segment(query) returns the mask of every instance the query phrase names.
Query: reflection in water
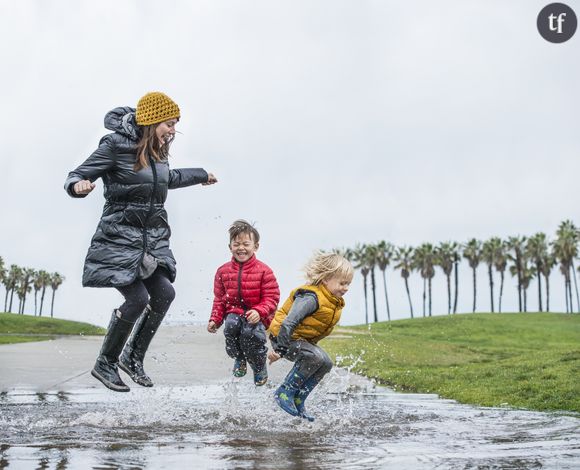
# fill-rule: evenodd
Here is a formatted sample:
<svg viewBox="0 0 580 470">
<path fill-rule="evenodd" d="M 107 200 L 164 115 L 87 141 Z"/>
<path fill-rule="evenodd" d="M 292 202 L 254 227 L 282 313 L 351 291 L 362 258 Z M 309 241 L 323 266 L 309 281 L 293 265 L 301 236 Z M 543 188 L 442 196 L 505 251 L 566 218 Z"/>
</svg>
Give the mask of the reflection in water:
<svg viewBox="0 0 580 470">
<path fill-rule="evenodd" d="M 338 378 L 313 393 L 309 409 L 318 418 L 312 423 L 288 415 L 277 409 L 272 399 L 273 388 L 256 388 L 245 382 L 228 381 L 222 385 L 144 389 L 136 389 L 132 394 L 117 394 L 99 389 L 79 390 L 75 393 L 11 393 L 0 402 L 0 468 L 96 468 L 100 469 L 227 468 L 289 469 L 456 468 L 580 468 L 580 418 L 562 415 L 464 406 L 431 395 L 397 394 L 384 389 L 353 390 L 348 383 L 336 385 Z"/>
</svg>

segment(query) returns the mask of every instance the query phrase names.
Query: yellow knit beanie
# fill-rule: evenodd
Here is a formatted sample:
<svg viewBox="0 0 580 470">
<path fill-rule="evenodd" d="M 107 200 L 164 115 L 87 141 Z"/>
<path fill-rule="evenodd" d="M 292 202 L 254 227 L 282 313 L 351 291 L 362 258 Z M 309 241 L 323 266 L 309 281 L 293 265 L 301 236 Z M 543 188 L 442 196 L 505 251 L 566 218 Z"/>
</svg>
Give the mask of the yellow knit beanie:
<svg viewBox="0 0 580 470">
<path fill-rule="evenodd" d="M 146 126 L 159 123 L 180 117 L 180 111 L 178 105 L 166 95 L 160 92 L 150 92 L 143 96 L 138 102 L 136 112 L 136 123 L 141 126 Z"/>
</svg>

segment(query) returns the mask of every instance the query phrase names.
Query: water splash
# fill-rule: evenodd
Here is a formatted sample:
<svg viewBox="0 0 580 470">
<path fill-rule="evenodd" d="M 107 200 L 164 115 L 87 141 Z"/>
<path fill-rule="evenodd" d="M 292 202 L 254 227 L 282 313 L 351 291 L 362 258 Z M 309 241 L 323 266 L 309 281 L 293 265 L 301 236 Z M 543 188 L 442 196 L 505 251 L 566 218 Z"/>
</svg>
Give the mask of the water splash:
<svg viewBox="0 0 580 470">
<path fill-rule="evenodd" d="M 277 408 L 272 398 L 275 385 L 256 387 L 248 380 L 228 379 L 212 385 L 173 387 L 136 388 L 129 394 L 114 393 L 99 388 L 79 389 L 73 393 L 55 392 L 38 394 L 23 390 L 7 393 L 0 402 L 0 462 L 27 462 L 39 468 L 91 468 L 130 468 L 165 468 L 183 467 L 184 461 L 203 468 L 384 468 L 533 468 L 539 465 L 550 468 L 572 468 L 580 466 L 580 421 L 578 417 L 502 409 L 469 407 L 428 394 L 398 394 L 336 367 L 311 394 L 308 405 L 316 420 L 311 423 L 303 419 L 291 417 Z"/>
</svg>

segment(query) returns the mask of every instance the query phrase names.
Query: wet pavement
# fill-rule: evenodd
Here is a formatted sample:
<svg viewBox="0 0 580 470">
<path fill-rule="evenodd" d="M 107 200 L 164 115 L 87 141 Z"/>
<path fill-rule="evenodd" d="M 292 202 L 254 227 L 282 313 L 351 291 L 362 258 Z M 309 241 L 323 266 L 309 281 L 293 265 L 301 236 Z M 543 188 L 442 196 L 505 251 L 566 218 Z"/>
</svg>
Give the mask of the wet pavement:
<svg viewBox="0 0 580 470">
<path fill-rule="evenodd" d="M 157 384 L 152 390 L 135 386 L 129 394 L 107 391 L 90 376 L 89 371 L 100 345 L 101 338 L 65 338 L 48 342 L 0 346 L 0 469 L 174 469 L 178 468 L 221 469 L 383 469 L 487 469 L 580 468 L 580 416 L 466 406 L 428 394 L 402 394 L 380 387 L 343 369 L 334 369 L 309 399 L 309 411 L 317 417 L 313 423 L 289 416 L 278 409 L 271 398 L 274 388 L 291 366 L 282 360 L 270 367 L 271 382 L 267 387 L 256 388 L 249 377 L 234 379 L 229 376 L 231 361 L 224 353 L 222 335 L 209 335 L 199 327 L 167 327 L 156 337 L 146 367 Z"/>
</svg>

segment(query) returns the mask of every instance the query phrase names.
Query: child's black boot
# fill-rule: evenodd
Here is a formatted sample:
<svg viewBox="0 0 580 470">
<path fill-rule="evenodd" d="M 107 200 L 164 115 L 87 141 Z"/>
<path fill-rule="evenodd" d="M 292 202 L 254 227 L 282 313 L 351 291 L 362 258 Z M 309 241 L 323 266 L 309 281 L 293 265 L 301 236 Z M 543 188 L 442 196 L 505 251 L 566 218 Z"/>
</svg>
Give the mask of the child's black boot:
<svg viewBox="0 0 580 470">
<path fill-rule="evenodd" d="M 246 375 L 247 371 L 247 363 L 246 359 L 242 357 L 243 358 L 237 358 L 234 360 L 234 364 L 232 372 L 235 377 L 242 377 Z"/>
<path fill-rule="evenodd" d="M 254 381 L 255 386 L 262 386 L 266 384 L 268 379 L 268 375 L 266 363 L 266 356 L 261 357 L 253 362 L 249 362 L 253 371 Z"/>
</svg>

